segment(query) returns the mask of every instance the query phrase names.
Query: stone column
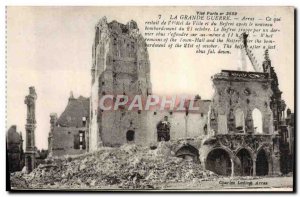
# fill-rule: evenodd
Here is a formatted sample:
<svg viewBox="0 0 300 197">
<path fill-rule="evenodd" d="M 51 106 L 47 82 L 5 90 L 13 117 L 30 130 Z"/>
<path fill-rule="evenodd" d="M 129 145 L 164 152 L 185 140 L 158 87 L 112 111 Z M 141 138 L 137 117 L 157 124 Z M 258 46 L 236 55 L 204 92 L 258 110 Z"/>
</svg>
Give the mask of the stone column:
<svg viewBox="0 0 300 197">
<path fill-rule="evenodd" d="M 234 177 L 234 160 L 232 159 L 230 159 L 231 163 L 231 177 Z"/>
<path fill-rule="evenodd" d="M 35 132 L 34 132 L 36 127 L 35 110 L 35 102 L 37 98 L 36 92 L 34 87 L 29 87 L 29 93 L 30 94 L 25 97 L 25 103 L 27 106 L 27 116 L 25 128 L 26 130 L 26 141 L 25 160 L 25 164 L 27 173 L 30 173 L 35 167 L 35 155 L 36 151 L 35 142 Z"/>
<path fill-rule="evenodd" d="M 269 149 L 268 160 L 269 166 L 269 175 L 279 175 L 281 174 L 280 165 L 280 157 L 279 140 L 280 136 L 278 135 L 275 136 L 275 141 L 273 141 L 273 145 L 274 149 Z"/>
<path fill-rule="evenodd" d="M 268 175 L 271 176 L 269 175 L 274 175 L 274 174 L 278 175 L 277 170 L 274 170 L 273 167 L 274 167 L 273 163 L 272 158 L 268 161 Z"/>
<path fill-rule="evenodd" d="M 199 156 L 201 164 L 203 168 L 203 169 L 207 170 L 206 165 L 206 158 L 202 159 L 204 160 L 202 162 L 200 157 L 201 156 Z"/>
<path fill-rule="evenodd" d="M 55 113 L 51 113 L 50 116 L 50 130 L 48 138 L 48 155 L 51 157 L 53 154 L 53 149 L 52 151 L 53 145 L 53 132 L 55 128 L 57 125 L 57 114 Z"/>
<path fill-rule="evenodd" d="M 254 176 L 255 178 L 256 174 L 256 158 L 254 158 L 253 161 L 253 172 L 252 176 Z"/>
</svg>

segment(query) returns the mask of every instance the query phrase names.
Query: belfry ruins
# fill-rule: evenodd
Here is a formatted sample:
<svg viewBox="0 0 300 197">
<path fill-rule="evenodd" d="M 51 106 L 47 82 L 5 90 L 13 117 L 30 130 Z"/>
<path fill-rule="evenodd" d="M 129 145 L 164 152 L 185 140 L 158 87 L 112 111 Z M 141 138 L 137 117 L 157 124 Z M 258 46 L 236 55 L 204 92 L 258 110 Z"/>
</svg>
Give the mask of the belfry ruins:
<svg viewBox="0 0 300 197">
<path fill-rule="evenodd" d="M 292 136 L 294 126 L 284 117 L 285 104 L 281 97 L 277 76 L 267 51 L 265 51 L 264 60 L 261 64 L 256 61 L 253 54 L 247 45 L 247 34 L 242 34 L 242 42 L 244 46 L 242 53 L 248 57 L 252 64 L 254 72 L 246 72 L 243 67 L 239 70 L 223 70 L 219 73 L 212 76 L 213 87 L 215 92 L 211 100 L 203 100 L 200 96 L 196 96 L 192 102 L 199 108 L 197 112 L 164 110 L 136 111 L 128 111 L 127 106 L 123 106 L 116 110 L 104 111 L 99 108 L 99 99 L 106 95 L 148 96 L 152 94 L 152 88 L 150 76 L 150 62 L 145 40 L 140 32 L 136 22 L 130 21 L 126 24 L 122 24 L 116 21 L 108 22 L 104 16 L 95 26 L 95 36 L 92 48 L 91 83 L 91 94 L 89 98 L 81 97 L 75 98 L 71 92 L 66 109 L 59 117 L 54 113 L 50 114 L 49 156 L 58 156 L 80 154 L 93 151 L 103 146 L 118 147 L 126 143 L 154 147 L 159 143 L 169 143 L 170 152 L 174 152 L 175 156 L 194 161 L 205 168 L 221 175 L 230 176 L 254 176 L 275 175 L 290 168 L 291 164 L 286 164 L 285 155 L 292 155 L 292 149 L 285 147 L 290 143 L 287 138 L 281 138 L 287 133 Z M 34 107 L 36 96 L 33 86 L 25 101 L 28 107 L 27 123 L 26 127 L 27 137 L 26 153 L 26 165 L 30 171 L 34 166 L 34 149 L 34 136 L 35 120 Z"/>
</svg>

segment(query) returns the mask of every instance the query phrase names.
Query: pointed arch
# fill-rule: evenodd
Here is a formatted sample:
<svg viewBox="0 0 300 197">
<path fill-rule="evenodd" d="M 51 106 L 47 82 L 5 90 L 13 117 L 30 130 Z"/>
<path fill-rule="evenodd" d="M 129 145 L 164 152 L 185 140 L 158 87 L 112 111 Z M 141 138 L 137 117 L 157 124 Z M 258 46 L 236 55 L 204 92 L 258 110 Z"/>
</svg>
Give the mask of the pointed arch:
<svg viewBox="0 0 300 197">
<path fill-rule="evenodd" d="M 189 144 L 186 144 L 181 147 L 176 151 L 175 156 L 178 157 L 182 158 L 186 160 L 191 160 L 196 163 L 200 162 L 199 161 L 199 150 L 193 146 Z"/>
<path fill-rule="evenodd" d="M 262 134 L 263 132 L 263 120 L 261 111 L 259 109 L 255 108 L 254 110 L 253 108 L 252 115 L 253 123 L 254 133 L 257 133 Z"/>
<path fill-rule="evenodd" d="M 235 111 L 235 127 L 238 132 L 243 133 L 245 132 L 245 118 L 244 113 L 241 108 L 237 108 Z"/>
<path fill-rule="evenodd" d="M 253 173 L 253 161 L 252 157 L 253 157 L 250 151 L 245 148 L 241 148 L 236 154 L 240 161 L 241 169 L 240 174 L 241 172 L 241 176 L 251 176 Z"/>
<path fill-rule="evenodd" d="M 261 148 L 257 154 L 256 163 L 256 175 L 259 176 L 264 176 L 268 175 L 269 169 L 269 163 L 266 151 L 262 148 Z"/>
<path fill-rule="evenodd" d="M 217 148 L 210 151 L 207 156 L 205 164 L 207 170 L 209 170 L 215 172 L 215 173 L 221 175 L 228 176 L 230 175 L 232 171 L 231 166 L 231 153 L 222 148 Z"/>
</svg>

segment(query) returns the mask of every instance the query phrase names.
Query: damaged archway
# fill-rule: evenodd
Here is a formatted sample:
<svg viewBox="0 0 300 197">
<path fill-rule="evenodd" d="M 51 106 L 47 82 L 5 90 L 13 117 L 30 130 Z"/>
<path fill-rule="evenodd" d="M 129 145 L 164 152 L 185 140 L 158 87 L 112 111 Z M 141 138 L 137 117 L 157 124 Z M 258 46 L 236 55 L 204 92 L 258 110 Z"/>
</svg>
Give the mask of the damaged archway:
<svg viewBox="0 0 300 197">
<path fill-rule="evenodd" d="M 181 148 L 176 151 L 175 156 L 177 157 L 184 158 L 182 159 L 187 160 L 192 161 L 196 163 L 200 163 L 199 156 L 199 150 L 192 146 L 188 144 L 181 147 Z"/>
<path fill-rule="evenodd" d="M 214 150 L 210 151 L 207 157 L 205 167 L 206 165 L 206 169 L 214 172 L 217 174 L 221 175 L 228 176 L 232 174 L 231 165 L 231 158 L 229 153 L 225 150 L 221 148 L 216 148 L 218 149 L 212 149 Z"/>
<path fill-rule="evenodd" d="M 256 175 L 259 176 L 264 176 L 268 175 L 269 169 L 269 164 L 267 155 L 264 149 L 262 149 L 258 152 L 256 160 Z"/>
<path fill-rule="evenodd" d="M 170 125 L 171 125 L 169 121 L 168 122 L 168 118 L 169 117 L 165 116 L 163 121 L 160 121 L 157 125 L 157 135 L 159 143 L 161 141 L 169 141 L 170 139 Z"/>
<path fill-rule="evenodd" d="M 240 175 L 243 176 L 251 176 L 253 173 L 253 161 L 251 155 L 251 154 L 247 149 L 243 148 L 241 149 L 240 149 L 236 155 L 239 158 L 240 162 Z"/>
</svg>

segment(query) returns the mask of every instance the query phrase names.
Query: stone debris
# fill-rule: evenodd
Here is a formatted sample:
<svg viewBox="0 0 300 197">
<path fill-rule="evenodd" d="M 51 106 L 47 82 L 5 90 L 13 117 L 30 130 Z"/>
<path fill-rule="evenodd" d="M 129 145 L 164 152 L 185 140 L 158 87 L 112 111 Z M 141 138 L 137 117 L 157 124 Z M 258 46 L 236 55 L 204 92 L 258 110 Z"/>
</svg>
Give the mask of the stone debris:
<svg viewBox="0 0 300 197">
<path fill-rule="evenodd" d="M 16 172 L 11 174 L 11 186 L 12 188 L 25 189 L 29 187 L 29 184 L 28 186 L 27 182 L 23 176 L 25 172 L 23 174 L 22 170 L 21 172 Z"/>
<path fill-rule="evenodd" d="M 112 148 L 104 147 L 95 152 L 71 157 L 57 158 L 48 159 L 45 164 L 41 164 L 29 174 L 19 172 L 12 174 L 11 178 L 12 186 L 18 188 L 49 188 L 62 189 L 66 188 L 71 189 L 85 188 L 98 189 L 104 188 L 137 189 L 163 189 L 169 183 L 185 182 L 198 183 L 203 179 L 214 178 L 218 176 L 211 171 L 203 170 L 201 165 L 172 156 L 166 150 L 165 145 L 159 144 L 157 149 L 153 150 L 147 147 L 141 147 L 134 145 L 124 145 L 119 148 Z"/>
</svg>

